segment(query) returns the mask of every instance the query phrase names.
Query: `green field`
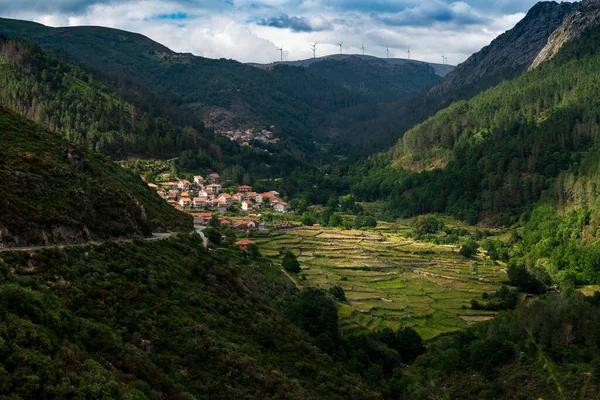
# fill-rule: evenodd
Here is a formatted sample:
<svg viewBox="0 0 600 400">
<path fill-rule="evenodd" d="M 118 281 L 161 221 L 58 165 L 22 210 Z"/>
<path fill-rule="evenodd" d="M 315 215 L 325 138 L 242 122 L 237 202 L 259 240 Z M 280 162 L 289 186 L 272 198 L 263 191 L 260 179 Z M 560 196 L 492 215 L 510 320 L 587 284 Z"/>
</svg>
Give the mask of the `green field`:
<svg viewBox="0 0 600 400">
<path fill-rule="evenodd" d="M 299 285 L 326 288 L 337 284 L 343 288 L 348 299 L 347 303 L 342 305 L 339 312 L 341 334 L 352 334 L 366 329 L 375 330 L 388 327 L 395 329 L 410 325 L 425 339 L 466 327 L 471 323 L 491 318 L 492 312 L 470 309 L 470 299 L 480 298 L 482 293 L 496 291 L 507 278 L 502 265 L 496 264 L 481 254 L 475 259 L 468 260 L 458 254 L 459 247 L 420 242 L 407 238 L 400 233 L 347 231 L 321 228 L 298 228 L 257 240 L 262 254 L 280 263 L 282 249 L 292 250 L 299 258 L 306 280 L 297 279 Z"/>
</svg>

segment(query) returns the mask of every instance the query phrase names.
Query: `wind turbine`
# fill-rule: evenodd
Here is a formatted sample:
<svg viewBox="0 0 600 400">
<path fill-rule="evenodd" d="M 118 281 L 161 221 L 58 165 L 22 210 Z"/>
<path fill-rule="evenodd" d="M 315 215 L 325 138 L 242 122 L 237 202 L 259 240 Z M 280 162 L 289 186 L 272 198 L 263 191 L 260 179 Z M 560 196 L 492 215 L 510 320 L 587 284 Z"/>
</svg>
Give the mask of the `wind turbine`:
<svg viewBox="0 0 600 400">
<path fill-rule="evenodd" d="M 446 57 L 444 53 L 442 56 L 443 65 L 444 64 L 446 63 Z"/>
<path fill-rule="evenodd" d="M 387 53 L 387 57 L 389 60 L 389 56 L 390 52 L 389 47 L 386 48 Z"/>
<path fill-rule="evenodd" d="M 345 42 L 340 42 L 342 43 L 338 43 L 338 45 L 340 48 L 340 54 L 344 53 L 343 52 L 343 43 Z"/>
<path fill-rule="evenodd" d="M 364 43 L 361 48 L 363 56 L 365 55 L 365 50 Z"/>
<path fill-rule="evenodd" d="M 313 43 L 315 44 L 310 45 L 311 48 L 313 52 L 313 58 L 316 58 L 316 51 L 318 42 Z"/>
<path fill-rule="evenodd" d="M 281 54 L 281 62 L 283 62 L 283 51 L 284 47 L 283 44 L 279 50 Z"/>
<path fill-rule="evenodd" d="M 407 52 L 408 60 L 412 59 L 411 58 L 411 54 L 410 47 L 409 47 Z"/>
<path fill-rule="evenodd" d="M 445 56 L 445 64 L 448 64 L 448 58 L 449 57 Z"/>
</svg>

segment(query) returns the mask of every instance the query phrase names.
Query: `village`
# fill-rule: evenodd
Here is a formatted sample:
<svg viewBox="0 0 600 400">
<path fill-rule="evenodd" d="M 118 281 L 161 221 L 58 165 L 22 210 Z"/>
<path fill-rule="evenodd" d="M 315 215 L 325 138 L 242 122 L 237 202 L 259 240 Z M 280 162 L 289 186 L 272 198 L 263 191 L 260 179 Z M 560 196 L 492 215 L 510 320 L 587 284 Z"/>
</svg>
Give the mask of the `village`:
<svg viewBox="0 0 600 400">
<path fill-rule="evenodd" d="M 241 147 L 250 146 L 255 141 L 265 144 L 269 144 L 274 145 L 278 144 L 280 140 L 274 136 L 273 132 L 264 129 L 260 130 L 252 128 L 251 129 L 234 131 L 230 130 L 225 132 L 223 131 L 217 131 L 216 133 L 221 135 L 231 140 L 240 143 Z"/>
<path fill-rule="evenodd" d="M 194 216 L 194 223 L 200 226 L 213 225 L 228 226 L 236 230 L 248 231 L 259 230 L 266 231 L 266 226 L 258 218 L 258 212 L 269 210 L 273 212 L 284 214 L 290 211 L 290 205 L 281 199 L 280 193 L 273 191 L 259 193 L 254 192 L 252 187 L 247 185 L 236 186 L 237 191 L 232 194 L 223 190 L 221 179 L 218 173 L 212 173 L 206 177 L 195 175 L 192 181 L 177 178 L 171 181 L 156 184 L 148 182 L 148 186 L 155 190 L 170 205 Z M 248 218 L 242 220 L 223 217 L 218 217 L 218 222 L 213 220 L 217 215 L 227 213 L 240 213 Z"/>
</svg>

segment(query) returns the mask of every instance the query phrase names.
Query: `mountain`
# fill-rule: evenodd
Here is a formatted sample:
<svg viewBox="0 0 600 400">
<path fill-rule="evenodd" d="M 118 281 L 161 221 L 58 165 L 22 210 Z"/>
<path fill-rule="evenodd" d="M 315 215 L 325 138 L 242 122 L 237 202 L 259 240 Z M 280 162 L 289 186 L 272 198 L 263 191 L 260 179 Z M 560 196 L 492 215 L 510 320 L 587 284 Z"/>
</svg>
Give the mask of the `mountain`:
<svg viewBox="0 0 600 400">
<path fill-rule="evenodd" d="M 360 60 L 375 67 L 379 66 L 381 64 L 404 65 L 408 63 L 421 64 L 432 66 L 437 76 L 443 77 L 453 70 L 455 66 L 444 64 L 430 63 L 417 60 L 411 60 L 399 58 L 381 58 L 369 55 L 349 54 L 333 54 L 326 56 L 293 61 L 274 62 L 266 64 L 250 63 L 248 64 L 263 69 L 269 69 L 274 67 L 277 65 L 287 65 L 301 67 L 308 67 L 316 63 L 329 60 L 341 61 L 345 61 L 349 63 L 355 63 Z"/>
<path fill-rule="evenodd" d="M 594 27 L 586 31 L 580 39 L 569 42 L 549 61 L 513 80 L 508 81 L 469 100 L 457 102 L 408 132 L 393 151 L 394 165 L 410 171 L 423 172 L 423 188 L 431 183 L 431 197 L 420 194 L 424 209 L 432 207 L 437 211 L 451 207 L 464 218 L 469 211 L 479 213 L 479 219 L 487 220 L 517 214 L 529 203 L 539 200 L 542 194 L 563 204 L 593 204 L 598 193 L 590 187 L 584 196 L 581 187 L 559 182 L 582 179 L 595 168 L 596 138 L 600 106 L 594 93 L 598 86 L 598 75 L 594 72 L 600 62 L 600 28 Z M 446 193 L 447 200 L 437 203 L 438 196 L 433 193 Z"/>
<path fill-rule="evenodd" d="M 60 60 L 44 52 L 37 46 L 22 39 L 8 39 L 0 36 L 0 90 L 0 104 L 40 124 L 50 131 L 59 133 L 68 140 L 84 148 L 110 156 L 116 159 L 145 158 L 177 159 L 179 167 L 204 173 L 210 170 L 219 171 L 225 179 L 241 183 L 245 175 L 265 177 L 278 177 L 304 164 L 291 154 L 287 146 L 269 146 L 270 154 L 258 149 L 240 146 L 206 128 L 199 119 L 179 114 L 169 109 L 164 117 L 158 116 L 124 100 L 121 96 L 80 68 Z M 154 99 L 142 96 L 150 104 L 162 104 L 159 98 Z M 177 126 L 173 121 L 183 124 Z"/>
<path fill-rule="evenodd" d="M 453 69 L 451 65 L 431 64 L 419 61 L 399 59 L 383 59 L 371 56 L 355 55 L 342 55 L 341 54 L 303 60 L 265 64 L 249 64 L 264 70 L 272 70 L 281 66 L 304 67 L 313 75 L 334 83 L 352 92 L 368 95 L 373 102 L 388 102 L 401 99 L 413 94 L 421 92 L 424 88 L 432 86 L 442 77 Z"/>
<path fill-rule="evenodd" d="M 541 51 L 533 62 L 530 68 L 535 68 L 545 61 L 553 57 L 559 51 L 562 46 L 572 40 L 579 38 L 587 29 L 596 25 L 600 22 L 600 1 L 596 0 L 582 0 L 565 20 L 561 26 L 555 30 L 549 39 L 547 44 Z"/>
<path fill-rule="evenodd" d="M 433 69 L 423 64 L 382 64 L 389 73 L 381 82 L 377 76 L 368 76 L 363 64 L 325 64 L 321 74 L 313 74 L 310 69 L 281 65 L 267 71 L 230 60 L 214 60 L 175 52 L 138 34 L 107 28 L 89 27 L 51 28 L 38 24 L 0 18 L 0 34 L 21 37 L 40 45 L 60 58 L 90 71 L 126 100 L 138 105 L 140 91 L 163 96 L 183 114 L 194 115 L 207 124 L 224 130 L 274 125 L 277 132 L 288 138 L 307 155 L 317 155 L 311 138 L 345 138 L 342 130 L 337 129 L 339 110 L 373 103 L 379 96 L 384 99 L 397 98 L 428 88 L 440 78 Z M 356 74 L 362 76 L 368 90 L 343 84 L 355 78 Z M 389 90 L 389 78 L 400 81 L 395 83 L 394 90 Z M 331 70 L 342 66 L 341 75 Z M 402 78 L 403 71 L 409 75 Z"/>
<path fill-rule="evenodd" d="M 63 244 L 131 237 L 148 237 L 154 231 L 164 231 L 170 228 L 187 230 L 192 228 L 191 217 L 177 211 L 169 206 L 140 179 L 103 157 L 87 152 L 4 108 L 0 108 L 0 247 Z"/>
<path fill-rule="evenodd" d="M 429 96 L 441 98 L 442 102 L 447 105 L 456 100 L 471 97 L 486 89 L 496 85 L 504 80 L 514 78 L 527 69 L 547 44 L 550 36 L 563 22 L 568 15 L 577 7 L 577 3 L 564 2 L 559 3 L 553 2 L 538 2 L 514 28 L 501 35 L 491 43 L 459 65 L 440 82 L 431 89 Z"/>
</svg>

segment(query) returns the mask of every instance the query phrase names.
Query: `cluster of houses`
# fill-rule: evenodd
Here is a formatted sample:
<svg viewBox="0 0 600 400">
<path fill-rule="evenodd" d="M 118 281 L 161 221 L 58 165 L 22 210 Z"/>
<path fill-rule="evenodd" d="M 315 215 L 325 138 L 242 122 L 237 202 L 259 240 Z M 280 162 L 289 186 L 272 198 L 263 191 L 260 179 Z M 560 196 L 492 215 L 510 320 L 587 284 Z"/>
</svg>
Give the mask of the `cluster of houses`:
<svg viewBox="0 0 600 400">
<path fill-rule="evenodd" d="M 239 204 L 242 211 L 249 213 L 261 208 L 270 208 L 278 212 L 285 213 L 290 210 L 289 204 L 282 200 L 279 193 L 275 191 L 261 193 L 253 192 L 251 186 L 239 186 L 236 194 L 223 193 L 218 173 L 212 173 L 206 179 L 201 176 L 195 176 L 193 182 L 184 179 L 170 182 L 163 182 L 158 185 L 148 184 L 153 188 L 171 205 L 186 210 L 206 210 L 214 212 L 223 212 L 235 203 Z"/>
<path fill-rule="evenodd" d="M 244 131 L 237 131 L 217 132 L 221 135 L 228 138 L 232 141 L 238 142 L 243 146 L 249 146 L 254 141 L 256 141 L 267 144 L 279 144 L 279 138 L 275 138 L 273 132 L 264 129 L 262 130 L 249 129 Z"/>
</svg>

